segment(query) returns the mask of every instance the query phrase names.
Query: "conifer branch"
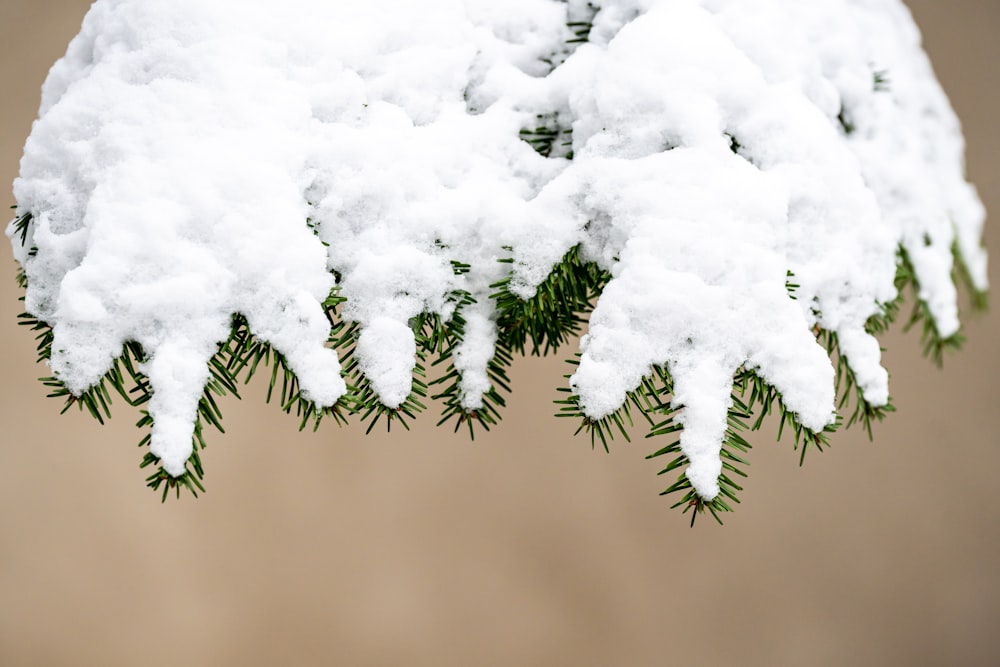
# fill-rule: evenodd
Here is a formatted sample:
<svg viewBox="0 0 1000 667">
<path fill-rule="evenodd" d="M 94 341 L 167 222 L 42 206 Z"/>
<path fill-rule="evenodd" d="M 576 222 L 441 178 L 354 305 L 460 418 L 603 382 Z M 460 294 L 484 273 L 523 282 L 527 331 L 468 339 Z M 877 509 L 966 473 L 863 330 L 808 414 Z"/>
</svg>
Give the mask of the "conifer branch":
<svg viewBox="0 0 1000 667">
<path fill-rule="evenodd" d="M 908 287 L 912 294 L 913 305 L 910 315 L 903 328 L 904 333 L 916 327 L 920 326 L 920 340 L 924 356 L 930 358 L 938 367 L 942 367 L 946 351 L 958 351 L 964 345 L 965 337 L 961 330 L 945 338 L 939 332 L 933 316 L 927 303 L 920 297 L 920 284 L 906 248 L 901 245 L 898 250 L 896 286 L 898 291 L 897 301 L 902 302 L 904 292 Z"/>
<path fill-rule="evenodd" d="M 151 470 L 145 482 L 165 499 L 172 489 L 179 498 L 182 487 L 195 496 L 204 491 L 202 457 L 207 425 L 223 433 L 220 399 L 229 395 L 240 398 L 240 391 L 261 369 L 269 369 L 265 401 L 298 418 L 300 430 L 330 420 L 342 426 L 355 417 L 367 423 L 367 433 L 384 420 L 387 430 L 397 421 L 404 429 L 425 408 L 428 397 L 443 404 L 438 426 L 453 423 L 455 432 L 466 427 L 471 438 L 499 422 L 510 390 L 509 372 L 514 354 L 538 356 L 554 353 L 576 337 L 612 276 L 585 256 L 579 245 L 567 251 L 528 300 L 512 291 L 513 272 L 490 286 L 497 336 L 493 355 L 485 367 L 490 389 L 478 397 L 466 396 L 455 358 L 466 339 L 468 309 L 477 303 L 472 293 L 456 288 L 443 312 L 421 312 L 407 322 L 417 344 L 410 393 L 399 406 L 386 407 L 364 371 L 356 349 L 364 325 L 344 319 L 340 276 L 334 273 L 337 285 L 322 304 L 332 328 L 326 343 L 339 357 L 348 392 L 332 406 L 320 407 L 310 400 L 285 357 L 267 341 L 255 336 L 245 315 L 233 313 L 230 334 L 208 362 L 209 378 L 198 400 L 192 438 L 192 453 L 177 478 L 167 473 L 158 457 L 149 451 L 153 421 L 148 408 L 154 389 L 142 369 L 148 355 L 137 341 L 127 341 L 107 372 L 86 390 L 75 394 L 57 377 L 41 378 L 50 396 L 64 401 L 62 413 L 75 405 L 103 425 L 117 396 L 141 412 L 137 426 L 148 431 L 138 445 L 145 450 L 140 466 Z M 719 493 L 710 501 L 700 495 L 683 471 L 690 463 L 680 445 L 684 407 L 672 405 L 673 385 L 667 366 L 652 366 L 618 409 L 596 420 L 587 416 L 575 391 L 563 386 L 557 416 L 579 420 L 577 431 L 589 434 L 593 450 L 599 440 L 605 452 L 618 435 L 629 441 L 636 411 L 648 425 L 647 437 L 667 437 L 671 442 L 647 456 L 668 460 L 660 474 L 680 474 L 661 494 L 680 499 L 672 505 L 690 513 L 692 526 L 699 514 L 709 513 L 718 521 L 736 506 L 751 444 L 744 434 L 761 429 L 768 414 L 778 418 L 777 439 L 788 429 L 802 464 L 808 450 L 823 451 L 829 444 L 829 435 L 841 425 L 860 424 L 871 440 L 874 424 L 895 410 L 891 403 L 877 407 L 868 402 L 835 332 L 816 328 L 816 339 L 828 353 L 834 368 L 836 421 L 817 432 L 807 429 L 787 407 L 781 393 L 760 376 L 767 369 L 739 368 L 734 377 L 721 447 L 722 471 L 718 479 Z M 921 295 L 921 285 L 906 247 L 898 247 L 895 283 L 898 295 L 865 324 L 866 333 L 883 334 L 898 317 L 907 297 L 914 303 L 903 330 L 919 327 L 923 353 L 940 366 L 946 350 L 959 348 L 965 338 L 961 332 L 942 337 L 931 309 Z M 546 159 L 573 161 L 573 114 L 587 105 L 561 102 L 554 109 L 534 108 L 534 119 L 514 137 L 507 137 L 515 148 L 518 137 Z M 565 31 L 535 56 L 555 71 L 579 46 L 589 41 L 599 9 L 594 3 L 566 3 Z M 952 246 L 954 283 L 969 291 L 974 310 L 986 309 L 986 295 L 977 285 L 956 240 Z M 24 312 L 18 323 L 34 331 L 39 362 L 52 359 L 54 334 L 50 323 Z M 38 256 L 32 244 L 33 212 L 24 212 L 9 227 L 20 260 Z M 753 163 L 754 134 L 723 134 L 733 152 Z M 858 133 L 861 120 L 843 103 L 835 122 L 844 138 Z M 871 68 L 870 87 L 877 94 L 894 92 L 888 70 Z M 317 217 L 304 220 L 320 242 L 321 207 L 315 209 Z M 800 285 L 789 271 L 784 286 L 793 300 Z M 28 273 L 23 265 L 15 275 L 19 287 L 28 290 Z M 894 71 L 896 87 L 906 87 L 906 67 Z M 455 276 L 470 272 L 472 266 L 452 260 Z M 476 82 L 469 81 L 464 89 L 470 113 L 475 113 L 470 97 Z M 427 368 L 445 367 L 441 375 L 429 380 Z M 552 175 L 542 169 L 530 191 Z M 568 166 L 534 159 L 548 169 Z M 650 124 L 648 128 L 669 136 L 665 128 Z M 449 250 L 442 241 L 435 242 L 439 251 Z M 524 120 L 520 108 L 511 119 Z M 499 261 L 514 265 L 514 256 Z M 671 150 L 665 142 L 656 149 Z M 578 365 L 579 354 L 568 363 Z"/>
<path fill-rule="evenodd" d="M 952 278 L 955 285 L 966 292 L 969 298 L 973 313 L 985 313 L 988 309 L 989 303 L 988 292 L 977 287 L 971 275 L 968 265 L 956 239 L 952 245 L 953 267 Z"/>
<path fill-rule="evenodd" d="M 886 405 L 874 406 L 865 399 L 863 390 L 858 383 L 854 372 L 845 356 L 841 353 L 837 333 L 826 330 L 820 330 L 817 336 L 818 342 L 826 349 L 828 354 L 834 362 L 836 405 L 838 412 L 850 411 L 845 426 L 849 428 L 856 423 L 860 423 L 870 441 L 873 440 L 873 424 L 881 421 L 896 409 L 890 400 Z"/>
<path fill-rule="evenodd" d="M 669 401 L 664 400 L 672 393 L 672 382 L 665 368 L 656 366 L 643 378 L 638 387 L 626 394 L 626 399 L 617 410 L 599 419 L 593 419 L 584 413 L 579 403 L 579 397 L 568 387 L 561 387 L 557 390 L 570 395 L 565 398 L 554 401 L 560 407 L 556 417 L 578 419 L 580 423 L 574 435 L 584 432 L 590 436 L 592 448 L 596 448 L 596 444 L 599 439 L 605 452 L 611 451 L 609 443 L 615 439 L 617 432 L 628 442 L 632 441 L 628 431 L 634 426 L 632 412 L 633 408 L 646 420 L 651 428 L 654 424 L 651 415 L 669 409 Z M 575 358 L 566 361 L 576 367 L 579 363 L 579 353 Z M 573 374 L 566 374 L 564 378 L 569 379 Z"/>
<path fill-rule="evenodd" d="M 749 462 L 743 457 L 751 448 L 751 444 L 740 434 L 748 430 L 747 421 L 750 417 L 749 409 L 735 392 L 731 397 L 732 402 L 728 410 L 726 428 L 721 447 L 722 469 L 718 479 L 719 492 L 713 499 L 707 500 L 697 493 L 684 471 L 689 464 L 689 460 L 682 450 L 679 435 L 683 428 L 675 419 L 683 408 L 668 407 L 662 411 L 664 419 L 653 425 L 646 438 L 667 435 L 677 437 L 674 441 L 645 457 L 649 460 L 663 456 L 672 457 L 667 464 L 658 474 L 662 475 L 681 470 L 675 481 L 659 495 L 668 496 L 681 493 L 681 497 L 670 509 L 681 507 L 683 513 L 691 512 L 690 525 L 693 527 L 698 516 L 708 511 L 721 526 L 721 513 L 734 511 L 733 505 L 741 503 L 736 494 L 744 489 L 734 481 L 734 477 L 748 477 L 739 466 L 748 466 Z"/>
<path fill-rule="evenodd" d="M 483 397 L 483 408 L 471 411 L 463 408 L 459 374 L 453 363 L 454 350 L 463 341 L 465 324 L 461 310 L 475 302 L 469 292 L 453 292 L 454 314 L 446 321 L 436 314 L 423 312 L 411 321 L 418 349 L 412 392 L 399 408 L 385 408 L 361 371 L 354 353 L 361 326 L 338 317 L 344 299 L 336 287 L 323 305 L 332 324 L 330 345 L 339 352 L 349 384 L 349 394 L 333 406 L 319 407 L 303 396 L 296 376 L 280 353 L 252 334 L 245 316 L 234 314 L 231 333 L 209 362 L 210 378 L 199 401 L 191 455 L 181 476 L 173 477 L 162 468 L 159 458 L 147 450 L 139 467 L 154 468 L 145 483 L 165 497 L 185 489 L 195 496 L 204 491 L 201 452 L 206 448 L 205 425 L 224 433 L 218 399 L 230 394 L 240 399 L 239 385 L 248 383 L 261 367 L 270 367 L 266 401 L 276 400 L 281 410 L 298 418 L 300 430 L 311 424 L 314 431 L 325 417 L 345 426 L 352 415 L 369 422 L 367 433 L 383 418 L 388 429 L 395 420 L 405 428 L 424 409 L 429 387 L 442 388 L 430 398 L 444 403 L 439 425 L 454 421 L 456 432 L 464 425 L 473 439 L 477 425 L 487 430 L 498 422 L 506 402 L 501 392 L 510 392 L 508 373 L 514 354 L 548 355 L 579 334 L 581 325 L 610 276 L 581 257 L 579 247 L 572 248 L 556 266 L 531 299 L 522 300 L 510 291 L 510 277 L 493 284 L 500 338 L 487 372 L 493 386 Z M 708 513 L 721 523 L 721 513 L 732 511 L 742 487 L 734 480 L 746 476 L 747 454 L 752 446 L 743 433 L 759 430 L 768 414 L 779 416 L 778 440 L 788 426 L 802 463 L 808 450 L 824 451 L 841 420 L 817 433 L 805 428 L 784 404 L 778 391 L 749 368 L 736 374 L 722 447 L 723 471 L 719 478 L 719 494 L 709 502 L 697 494 L 683 472 L 660 495 L 681 495 L 672 507 L 692 512 L 692 526 L 698 515 Z M 672 382 L 665 367 L 652 368 L 618 410 L 596 421 L 583 414 L 576 395 L 566 386 L 558 390 L 569 395 L 557 401 L 560 416 L 580 420 L 576 433 L 587 432 L 595 449 L 598 441 L 607 452 L 617 435 L 629 441 L 636 411 L 650 427 L 646 437 L 675 436 L 674 440 L 646 458 L 672 457 L 659 475 L 683 469 L 689 464 L 676 437 L 683 428 L 676 419 L 681 409 L 671 407 Z M 103 378 L 79 395 L 73 395 L 57 377 L 41 378 L 51 397 L 64 399 L 63 412 L 75 405 L 102 424 L 110 417 L 114 394 L 139 409 L 151 400 L 151 385 L 139 368 L 146 358 L 139 343 L 128 341 Z M 899 295 L 866 324 L 868 333 L 883 334 L 900 313 L 907 289 L 917 298 L 906 328 L 921 324 L 925 353 L 940 365 L 943 350 L 959 346 L 961 337 L 940 338 L 926 305 L 919 298 L 919 287 L 905 249 L 900 247 L 896 283 Z M 834 332 L 817 329 L 817 338 L 834 360 L 837 410 L 846 413 L 846 427 L 859 423 L 871 439 L 873 424 L 894 411 L 893 405 L 873 406 L 867 402 Z M 38 362 L 52 358 L 53 331 L 48 324 L 24 312 L 18 323 L 36 332 Z M 985 304 L 985 294 L 974 289 L 956 246 L 955 275 L 973 295 L 975 305 Z M 450 361 L 444 374 L 427 383 L 424 363 L 433 356 L 432 367 Z M 29 213 L 17 219 L 16 231 L 26 243 L 31 217 Z M 142 409 L 136 426 L 145 430 L 153 425 L 148 410 Z M 798 286 L 790 271 L 785 286 L 793 300 Z M 468 266 L 454 261 L 457 276 Z M 138 444 L 147 448 L 151 436 L 147 433 Z M 23 269 L 18 272 L 18 283 L 26 282 Z"/>
<path fill-rule="evenodd" d="M 502 410 L 506 405 L 506 400 L 501 392 L 510 393 L 510 382 L 507 371 L 513 360 L 511 353 L 502 341 L 498 341 L 494 353 L 487 366 L 487 375 L 492 387 L 482 395 L 482 408 L 468 410 L 462 403 L 461 376 L 453 362 L 449 364 L 444 374 L 429 383 L 433 387 L 442 387 L 442 391 L 430 397 L 443 403 L 442 416 L 436 425 L 440 426 L 453 420 L 455 421 L 454 432 L 458 432 L 463 425 L 467 427 L 470 439 L 475 440 L 475 429 L 477 425 L 485 431 L 489 431 L 491 426 L 496 425 L 502 417 Z M 464 331 L 464 320 L 458 311 L 448 323 L 454 337 L 432 366 L 436 366 L 453 358 L 453 349 L 462 342 Z"/>
<path fill-rule="evenodd" d="M 541 284 L 532 298 L 524 300 L 510 291 L 511 276 L 490 286 L 497 291 L 490 297 L 495 300 L 498 312 L 497 325 L 507 349 L 524 355 L 528 349 L 532 356 L 548 355 L 579 334 L 583 322 L 582 315 L 591 311 L 595 302 L 611 275 L 582 258 L 579 246 L 573 246 Z M 501 260 L 513 264 L 513 258 Z"/>
</svg>

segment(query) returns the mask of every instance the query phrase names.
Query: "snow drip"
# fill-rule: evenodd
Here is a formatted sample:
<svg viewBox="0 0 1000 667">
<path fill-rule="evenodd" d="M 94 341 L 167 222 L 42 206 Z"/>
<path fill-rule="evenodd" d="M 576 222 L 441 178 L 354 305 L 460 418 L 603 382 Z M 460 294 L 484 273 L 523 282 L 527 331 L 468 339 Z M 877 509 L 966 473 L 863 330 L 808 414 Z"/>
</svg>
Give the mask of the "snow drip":
<svg viewBox="0 0 1000 667">
<path fill-rule="evenodd" d="M 416 347 L 411 321 L 422 313 L 453 317 L 456 292 L 466 293 L 464 338 L 454 353 L 463 409 L 476 410 L 491 387 L 487 369 L 499 337 L 493 285 L 507 277 L 515 294 L 527 299 L 573 247 L 612 275 L 592 314 L 572 388 L 586 417 L 597 420 L 615 412 L 655 365 L 670 370 L 691 485 L 702 498 L 714 498 L 734 372 L 750 368 L 775 388 L 802 425 L 818 432 L 835 419 L 833 367 L 815 332 L 834 332 L 869 405 L 886 405 L 889 379 L 866 323 L 896 297 L 897 253 L 904 249 L 938 333 L 946 338 L 959 328 L 952 276 L 955 248 L 976 289 L 986 289 L 986 256 L 979 244 L 985 212 L 963 174 L 960 127 L 931 70 L 910 14 L 898 0 L 532 0 L 340 1 L 320 0 L 98 0 L 49 78 L 14 188 L 19 215 L 31 214 L 28 230 L 7 229 L 27 279 L 26 311 L 53 327 L 52 371 L 77 395 L 102 379 L 128 340 L 142 344 L 152 390 L 152 451 L 170 474 L 180 475 L 192 450 L 193 421 L 212 357 L 238 313 L 287 360 L 308 400 L 330 407 L 347 391 L 323 306 L 338 279 L 344 319 L 360 326 L 355 358 L 383 405 L 394 409 L 410 394 Z M 539 149 L 520 132 L 552 119 L 558 139 Z"/>
</svg>

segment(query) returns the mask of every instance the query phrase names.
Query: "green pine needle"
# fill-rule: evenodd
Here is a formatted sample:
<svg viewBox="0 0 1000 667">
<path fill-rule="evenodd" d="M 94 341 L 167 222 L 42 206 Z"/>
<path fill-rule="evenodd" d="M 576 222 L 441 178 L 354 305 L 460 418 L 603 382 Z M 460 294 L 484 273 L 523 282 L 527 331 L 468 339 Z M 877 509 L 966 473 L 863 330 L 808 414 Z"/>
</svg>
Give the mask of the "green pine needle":
<svg viewBox="0 0 1000 667">
<path fill-rule="evenodd" d="M 897 274 L 896 282 L 899 293 L 898 299 L 902 298 L 904 291 L 909 288 L 913 297 L 913 308 L 909 318 L 903 328 L 904 333 L 920 325 L 920 339 L 924 356 L 930 358 L 938 367 L 942 367 L 946 351 L 959 351 L 965 342 L 965 336 L 959 331 L 947 337 L 941 337 L 927 303 L 920 298 L 920 285 L 908 253 L 905 247 L 901 246 L 898 251 Z M 962 262 L 958 260 L 955 271 L 957 276 L 968 275 Z M 985 294 L 975 297 L 985 306 Z"/>
<path fill-rule="evenodd" d="M 865 399 L 864 394 L 848 361 L 842 354 L 839 347 L 839 340 L 836 333 L 822 329 L 817 336 L 818 342 L 825 348 L 834 362 L 836 403 L 837 409 L 841 414 L 849 412 L 846 422 L 847 429 L 859 422 L 869 439 L 873 441 L 873 424 L 879 422 L 896 410 L 891 401 L 883 406 L 874 406 Z"/>
<path fill-rule="evenodd" d="M 561 387 L 557 390 L 570 395 L 554 402 L 560 406 L 557 417 L 578 419 L 580 423 L 574 435 L 585 432 L 590 436 L 592 448 L 596 448 L 596 444 L 599 439 L 605 452 L 610 452 L 610 442 L 614 440 L 616 433 L 620 434 L 628 443 L 631 439 L 628 430 L 635 425 L 631 416 L 633 407 L 653 427 L 652 415 L 659 411 L 668 409 L 664 398 L 672 392 L 672 385 L 668 372 L 662 367 L 654 367 L 633 391 L 627 392 L 625 402 L 618 410 L 600 419 L 592 419 L 583 412 L 579 403 L 579 397 L 568 387 Z M 579 353 L 576 358 L 566 361 L 572 365 L 578 365 Z M 566 374 L 564 378 L 569 379 L 572 374 Z"/>
<path fill-rule="evenodd" d="M 577 245 L 569 251 L 540 285 L 532 298 L 524 300 L 510 291 L 510 276 L 490 286 L 496 292 L 490 297 L 495 300 L 498 311 L 497 325 L 502 340 L 509 350 L 524 355 L 528 349 L 533 356 L 548 355 L 578 335 L 584 322 L 582 315 L 591 311 L 594 303 L 610 278 L 609 274 L 581 257 L 580 249 Z"/>
<path fill-rule="evenodd" d="M 718 479 L 719 493 L 711 501 L 701 497 L 695 490 L 683 470 L 688 466 L 689 460 L 682 450 L 679 438 L 650 454 L 645 458 L 672 457 L 659 474 L 667 474 L 682 470 L 673 483 L 659 494 L 665 496 L 680 494 L 680 498 L 671 508 L 682 508 L 682 513 L 691 512 L 690 526 L 694 526 L 698 516 L 708 512 L 719 524 L 723 523 L 720 514 L 733 511 L 733 505 L 741 503 L 736 494 L 744 489 L 734 481 L 733 476 L 748 477 L 741 467 L 750 465 L 744 456 L 751 448 L 751 444 L 740 434 L 748 430 L 747 421 L 750 417 L 750 411 L 735 390 L 727 417 L 727 425 L 721 448 L 723 469 Z M 652 427 L 646 438 L 664 435 L 679 435 L 683 427 L 675 420 L 683 408 L 666 407 L 661 409 L 663 419 Z"/>
</svg>

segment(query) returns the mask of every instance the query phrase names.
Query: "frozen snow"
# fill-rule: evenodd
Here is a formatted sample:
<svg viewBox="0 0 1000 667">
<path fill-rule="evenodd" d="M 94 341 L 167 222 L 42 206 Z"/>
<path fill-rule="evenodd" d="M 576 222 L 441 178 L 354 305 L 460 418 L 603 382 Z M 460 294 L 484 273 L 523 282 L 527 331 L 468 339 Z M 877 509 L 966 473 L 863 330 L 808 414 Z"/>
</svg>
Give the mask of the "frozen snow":
<svg viewBox="0 0 1000 667">
<path fill-rule="evenodd" d="M 958 330 L 951 248 L 957 243 L 977 288 L 986 288 L 986 256 L 979 244 L 985 212 L 963 174 L 960 127 L 931 70 L 909 13 L 898 0 L 535 0 L 339 1 L 199 0 L 97 0 L 65 56 L 51 70 L 15 186 L 18 212 L 34 215 L 27 245 L 7 229 L 29 281 L 25 308 L 54 327 L 52 371 L 77 394 L 101 379 L 127 340 L 143 344 L 154 394 L 152 448 L 170 474 L 181 474 L 191 451 L 193 421 L 210 360 L 236 312 L 287 358 L 307 397 L 327 407 L 346 392 L 321 304 L 339 276 L 345 318 L 362 325 L 356 352 L 362 369 L 385 406 L 397 407 L 408 397 L 416 347 L 409 321 L 424 311 L 452 317 L 455 290 L 469 291 L 464 340 L 455 355 L 465 409 L 477 409 L 490 386 L 486 370 L 498 335 L 490 285 L 511 273 L 514 292 L 527 298 L 574 245 L 613 275 L 592 315 L 572 387 L 586 415 L 596 420 L 616 410 L 654 364 L 669 366 L 691 481 L 700 496 L 714 498 L 733 373 L 751 367 L 778 389 L 804 426 L 819 431 L 834 418 L 833 370 L 813 328 L 833 330 L 870 404 L 888 401 L 888 378 L 865 322 L 893 297 L 897 247 L 905 247 L 941 336 Z M 542 115 L 573 126 L 573 158 L 540 155 L 518 136 Z M 589 43 L 570 45 L 569 22 L 592 21 Z M 799 287 L 791 299 L 785 284 L 789 269 Z M 468 273 L 455 275 L 452 259 L 471 265 Z"/>
</svg>

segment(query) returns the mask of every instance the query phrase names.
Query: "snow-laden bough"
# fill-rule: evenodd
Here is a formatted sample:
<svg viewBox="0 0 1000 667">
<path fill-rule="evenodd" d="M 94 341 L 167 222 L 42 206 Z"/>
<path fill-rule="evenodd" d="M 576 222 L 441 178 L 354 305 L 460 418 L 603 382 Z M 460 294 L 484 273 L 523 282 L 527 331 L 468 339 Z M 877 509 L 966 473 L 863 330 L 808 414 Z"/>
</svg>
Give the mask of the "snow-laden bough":
<svg viewBox="0 0 1000 667">
<path fill-rule="evenodd" d="M 339 1 L 322 0 L 98 0 L 48 79 L 14 187 L 18 216 L 7 231 L 25 276 L 27 313 L 51 329 L 50 368 L 71 394 L 82 395 L 114 370 L 126 344 L 138 343 L 150 389 L 151 451 L 169 475 L 183 475 L 212 361 L 238 321 L 279 354 L 300 385 L 302 399 L 327 408 L 350 396 L 327 317 L 333 291 L 341 320 L 352 325 L 351 363 L 372 395 L 389 411 L 407 404 L 421 344 L 414 322 L 427 315 L 462 326 L 452 348 L 457 410 L 479 411 L 499 379 L 490 367 L 506 340 L 497 289 L 529 301 L 569 253 L 605 274 L 569 387 L 582 416 L 595 423 L 616 413 L 655 368 L 668 372 L 689 484 L 706 501 L 719 494 L 720 458 L 736 374 L 750 371 L 775 390 L 790 415 L 807 430 L 820 432 L 836 420 L 834 367 L 818 333 L 834 340 L 865 405 L 876 409 L 888 403 L 888 380 L 872 324 L 897 302 L 900 269 L 908 272 L 935 337 L 947 341 L 959 328 L 953 273 L 962 270 L 977 293 L 986 291 L 986 256 L 980 242 L 985 211 L 964 176 L 960 127 L 928 63 L 912 18 L 899 0 L 534 0 Z"/>
</svg>

